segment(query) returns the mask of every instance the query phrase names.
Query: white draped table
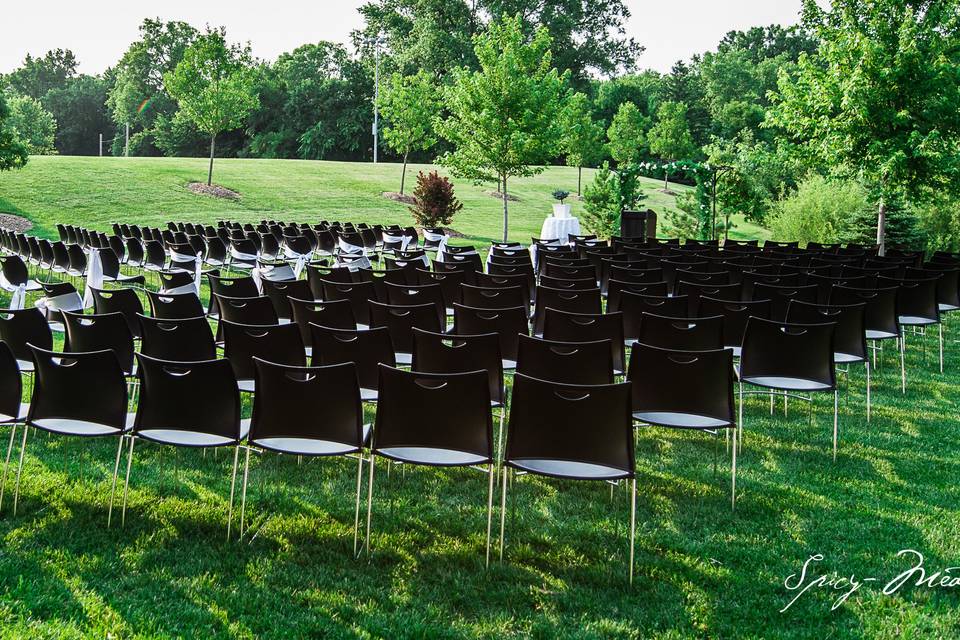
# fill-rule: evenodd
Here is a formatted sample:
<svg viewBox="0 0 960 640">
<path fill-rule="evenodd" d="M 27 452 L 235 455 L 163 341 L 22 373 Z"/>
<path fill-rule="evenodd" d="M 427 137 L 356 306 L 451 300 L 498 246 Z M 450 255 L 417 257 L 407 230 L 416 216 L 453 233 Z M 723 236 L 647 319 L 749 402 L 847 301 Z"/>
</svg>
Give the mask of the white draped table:
<svg viewBox="0 0 960 640">
<path fill-rule="evenodd" d="M 580 235 L 580 226 L 579 219 L 573 216 L 567 217 L 562 217 L 550 216 L 545 219 L 542 226 L 540 236 L 541 239 L 558 239 L 562 245 L 568 243 L 568 235 Z"/>
</svg>

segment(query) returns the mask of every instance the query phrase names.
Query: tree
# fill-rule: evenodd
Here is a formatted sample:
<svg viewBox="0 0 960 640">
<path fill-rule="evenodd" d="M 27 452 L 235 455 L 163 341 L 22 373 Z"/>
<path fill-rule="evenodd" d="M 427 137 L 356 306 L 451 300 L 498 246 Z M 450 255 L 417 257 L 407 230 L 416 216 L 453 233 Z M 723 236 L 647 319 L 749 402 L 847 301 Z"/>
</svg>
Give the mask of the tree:
<svg viewBox="0 0 960 640">
<path fill-rule="evenodd" d="M 7 124 L 31 155 L 41 155 L 54 153 L 54 141 L 57 125 L 52 115 L 44 109 L 40 102 L 32 97 L 13 94 L 8 94 L 7 99 L 9 110 Z"/>
<path fill-rule="evenodd" d="M 665 192 L 669 187 L 670 163 L 682 159 L 686 159 L 696 151 L 686 119 L 687 108 L 685 104 L 677 102 L 667 101 L 658 106 L 657 121 L 648 134 L 648 138 L 651 153 L 659 157 L 667 163 L 664 167 L 665 180 L 664 187 Z"/>
<path fill-rule="evenodd" d="M 97 155 L 99 151 L 98 144 L 98 135 L 103 134 L 105 140 L 113 139 L 115 127 L 105 104 L 111 84 L 111 78 L 97 76 L 81 75 L 67 81 L 64 87 L 49 90 L 41 101 L 43 105 L 53 116 L 57 123 L 55 142 L 57 152 L 64 155 Z"/>
<path fill-rule="evenodd" d="M 610 153 L 612 157 L 619 165 L 639 162 L 642 158 L 646 147 L 646 136 L 645 131 L 648 125 L 648 121 L 640 112 L 636 105 L 631 102 L 621 104 L 607 132 Z"/>
<path fill-rule="evenodd" d="M 400 193 L 404 194 L 405 178 L 409 154 L 416 151 L 426 151 L 437 143 L 433 122 L 440 111 L 439 90 L 426 72 L 421 71 L 414 75 L 404 76 L 398 73 L 393 74 L 381 94 L 379 107 L 387 124 L 383 132 L 384 140 L 388 146 L 403 157 L 403 166 L 400 189 Z"/>
<path fill-rule="evenodd" d="M 578 178 L 577 195 L 581 195 L 582 173 L 583 166 L 591 166 L 600 161 L 605 153 L 605 145 L 603 141 L 604 129 L 601 123 L 593 119 L 589 98 L 584 93 L 575 93 L 569 100 L 564 111 L 562 124 L 564 132 L 563 145 L 563 150 L 566 154 L 566 162 L 568 166 L 576 166 L 578 170 Z"/>
<path fill-rule="evenodd" d="M 76 75 L 77 61 L 72 51 L 61 49 L 55 49 L 47 52 L 43 57 L 35 58 L 28 54 L 25 58 L 22 66 L 9 74 L 5 80 L 7 85 L 17 93 L 38 100 L 42 100 L 49 90 L 64 87 L 69 79 Z"/>
<path fill-rule="evenodd" d="M 254 73 L 250 65 L 249 50 L 236 45 L 227 45 L 223 28 L 209 31 L 198 37 L 185 52 L 182 59 L 173 72 L 168 72 L 164 77 L 164 84 L 171 96 L 178 101 L 182 115 L 210 136 L 210 159 L 207 184 L 211 185 L 217 134 L 242 126 L 250 111 L 259 105 L 259 98 L 254 92 Z"/>
<path fill-rule="evenodd" d="M 107 102 L 114 123 L 121 128 L 127 124 L 144 132 L 143 152 L 155 154 L 159 152 L 155 144 L 157 129 L 171 127 L 177 110 L 177 103 L 170 95 L 164 84 L 164 76 L 174 70 L 183 57 L 184 53 L 198 35 L 197 29 L 184 22 L 173 21 L 164 23 L 158 19 L 145 19 L 140 27 L 140 39 L 131 44 L 115 68 L 115 80 L 110 90 Z M 193 153 L 200 152 L 195 138 L 190 143 L 179 147 L 162 149 L 166 154 Z M 123 138 L 115 138 L 114 153 L 122 152 Z"/>
<path fill-rule="evenodd" d="M 864 181 L 877 207 L 876 239 L 882 253 L 885 245 L 886 215 L 889 203 L 924 201 L 940 190 L 955 192 L 960 188 L 960 48 L 960 14 L 955 3 L 930 0 L 834 0 L 830 10 L 821 10 L 813 0 L 804 0 L 803 24 L 821 40 L 816 55 L 801 55 L 795 76 L 781 72 L 767 124 L 780 127 L 807 152 L 810 161 L 823 164 L 834 173 Z"/>
<path fill-rule="evenodd" d="M 635 164 L 621 166 L 615 171 L 609 168 L 609 163 L 605 162 L 596 173 L 592 183 L 587 185 L 584 194 L 584 208 L 583 221 L 587 230 L 602 238 L 609 238 L 619 233 L 621 214 L 624 210 L 636 208 L 646 197 L 641 188 L 639 180 L 639 166 Z"/>
<path fill-rule="evenodd" d="M 28 152 L 26 147 L 17 137 L 16 133 L 9 124 L 10 111 L 3 93 L 0 91 L 0 171 L 3 171 L 22 168 L 28 161 Z"/>
<path fill-rule="evenodd" d="M 475 72 L 460 68 L 453 75 L 453 83 L 445 93 L 449 117 L 439 123 L 438 132 L 456 148 L 437 159 L 455 174 L 478 182 L 498 180 L 503 206 L 503 240 L 508 238 L 508 201 L 507 186 L 509 177 L 534 175 L 544 170 L 535 164 L 545 162 L 559 152 L 563 136 L 561 116 L 567 96 L 566 75 L 562 76 L 553 68 L 549 34 L 540 28 L 529 41 L 523 35 L 520 16 L 491 24 L 487 32 L 475 37 L 475 51 L 481 68 Z"/>
</svg>

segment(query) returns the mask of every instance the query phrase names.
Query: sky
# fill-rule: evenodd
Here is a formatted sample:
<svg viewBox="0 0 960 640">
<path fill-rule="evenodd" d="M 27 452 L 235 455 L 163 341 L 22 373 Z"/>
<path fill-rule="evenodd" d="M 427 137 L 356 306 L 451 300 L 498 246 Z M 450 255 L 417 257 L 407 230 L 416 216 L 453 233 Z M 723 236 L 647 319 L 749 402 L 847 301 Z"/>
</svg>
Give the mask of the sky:
<svg viewBox="0 0 960 640">
<path fill-rule="evenodd" d="M 38 56 L 53 48 L 70 48 L 80 61 L 80 72 L 95 74 L 114 64 L 138 34 L 138 25 L 147 17 L 186 21 L 198 27 L 224 25 L 231 40 L 251 43 L 255 56 L 270 60 L 305 43 L 326 40 L 347 43 L 351 31 L 362 25 L 357 9 L 365 0 L 273 0 L 269 2 L 241 0 L 164 0 L 156 4 L 94 0 L 34 0 L 30 2 L 11 2 L 4 8 L 0 31 L 0 73 L 8 72 L 19 66 L 27 53 Z M 647 49 L 638 61 L 638 67 L 667 72 L 675 61 L 714 48 L 725 33 L 731 30 L 776 23 L 787 25 L 797 23 L 801 0 L 625 0 L 632 13 L 626 31 Z"/>
</svg>

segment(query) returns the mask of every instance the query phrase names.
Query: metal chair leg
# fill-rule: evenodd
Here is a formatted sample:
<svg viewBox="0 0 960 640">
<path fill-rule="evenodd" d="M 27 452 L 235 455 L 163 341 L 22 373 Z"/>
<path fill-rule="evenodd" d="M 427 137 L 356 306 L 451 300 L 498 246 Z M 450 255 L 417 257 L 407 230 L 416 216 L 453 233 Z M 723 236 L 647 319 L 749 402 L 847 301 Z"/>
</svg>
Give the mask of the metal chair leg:
<svg viewBox="0 0 960 640">
<path fill-rule="evenodd" d="M 833 437 L 833 460 L 835 463 L 837 454 L 838 430 L 838 390 L 835 389 L 834 394 L 834 414 Z"/>
<path fill-rule="evenodd" d="M 737 449 L 736 445 L 732 449 L 732 464 L 731 468 L 732 472 L 731 497 L 731 508 L 735 512 L 736 496 L 737 462 Z M 734 430 L 734 437 L 736 437 L 736 430 Z"/>
<path fill-rule="evenodd" d="M 943 348 L 944 344 L 943 339 L 943 322 L 938 323 L 939 343 L 939 361 L 940 373 L 942 374 L 944 371 Z"/>
<path fill-rule="evenodd" d="M 871 419 L 871 366 L 868 358 L 865 362 L 866 370 L 866 408 L 867 422 L 869 423 Z"/>
<path fill-rule="evenodd" d="M 629 570 L 629 584 L 633 585 L 634 568 L 635 546 L 636 516 L 636 478 L 634 477 L 631 482 L 631 505 L 630 528 Z"/>
<path fill-rule="evenodd" d="M 232 470 L 230 494 L 228 516 L 227 539 L 229 541 L 231 533 L 232 516 L 234 501 L 235 482 L 239 458 L 239 446 L 235 446 L 234 449 L 235 450 Z"/>
<path fill-rule="evenodd" d="M 505 530 L 507 487 L 508 483 L 507 466 L 502 466 L 502 476 L 501 481 L 502 485 L 501 504 L 500 540 L 499 556 L 499 560 L 503 562 L 504 542 Z"/>
<path fill-rule="evenodd" d="M 4 495 L 9 463 L 17 430 L 17 425 L 15 422 L 11 427 L 11 433 L 2 473 L 2 480 L 0 480 L 0 510 L 2 510 L 3 499 Z M 24 429 L 27 429 L 26 425 L 24 425 Z"/>
<path fill-rule="evenodd" d="M 355 559 L 358 556 L 358 537 L 359 525 L 360 503 L 362 476 L 363 454 L 362 450 L 357 453 L 358 455 L 357 488 L 356 492 L 355 511 L 354 536 L 354 547 L 353 551 Z"/>
<path fill-rule="evenodd" d="M 15 516 L 17 511 L 21 476 L 25 454 L 27 440 L 28 426 L 24 425 L 22 441 L 21 442 L 21 446 L 15 484 L 15 491 L 13 511 L 13 515 Z"/>
<path fill-rule="evenodd" d="M 245 457 L 241 495 L 241 511 L 239 537 L 242 538 L 244 532 L 245 516 L 245 506 L 247 489 L 250 453 L 250 448 L 245 446 Z"/>
<path fill-rule="evenodd" d="M 906 336 L 906 331 L 901 328 L 900 349 L 901 377 L 902 387 L 902 394 L 905 394 L 906 385 L 905 364 Z"/>
<path fill-rule="evenodd" d="M 107 525 L 109 529 L 112 521 L 112 511 L 114 503 L 116 486 L 118 477 L 119 465 L 123 447 L 127 436 L 125 434 L 121 434 L 118 445 L 113 476 L 112 480 L 110 500 L 108 511 L 108 521 Z"/>
<path fill-rule="evenodd" d="M 125 516 L 127 503 L 127 499 L 130 475 L 132 465 L 134 445 L 135 438 L 131 436 L 129 437 L 130 443 L 128 453 L 128 457 L 125 481 L 123 496 L 121 526 L 125 526 Z"/>
<path fill-rule="evenodd" d="M 490 557 L 491 538 L 492 522 L 492 511 L 494 484 L 497 473 L 497 468 L 495 463 L 491 462 L 489 466 L 488 494 L 487 509 L 486 547 L 486 554 L 485 567 L 489 569 Z"/>
<path fill-rule="evenodd" d="M 374 481 L 375 457 L 374 453 L 371 449 L 370 456 L 370 466 L 368 482 L 368 494 L 367 519 L 365 537 L 365 549 L 369 557 L 370 549 L 371 523 L 372 521 L 372 505 Z"/>
</svg>

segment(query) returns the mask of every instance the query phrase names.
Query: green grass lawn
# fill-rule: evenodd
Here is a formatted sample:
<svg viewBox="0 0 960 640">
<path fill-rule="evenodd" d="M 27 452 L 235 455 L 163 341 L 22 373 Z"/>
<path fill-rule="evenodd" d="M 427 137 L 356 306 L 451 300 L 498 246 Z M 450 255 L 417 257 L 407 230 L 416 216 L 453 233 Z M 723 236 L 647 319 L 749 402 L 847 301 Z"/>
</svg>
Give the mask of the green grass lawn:
<svg viewBox="0 0 960 640">
<path fill-rule="evenodd" d="M 227 201 L 192 193 L 185 188 L 189 182 L 205 180 L 207 164 L 203 159 L 158 158 L 92 158 L 41 156 L 32 158 L 23 171 L 0 173 L 0 210 L 26 216 L 38 226 L 34 233 L 55 237 L 55 223 L 66 221 L 108 231 L 113 221 L 163 226 L 167 221 L 188 219 L 207 223 L 224 217 L 245 222 L 266 218 L 306 220 L 333 219 L 386 223 L 413 224 L 406 205 L 381 197 L 383 192 L 399 190 L 401 165 L 386 163 L 379 164 L 285 160 L 216 160 L 214 181 L 241 194 L 240 201 Z M 511 238 L 525 242 L 538 235 L 544 218 L 551 213 L 552 191 L 561 188 L 576 193 L 577 169 L 552 166 L 538 176 L 510 181 L 509 192 L 520 199 L 509 204 Z M 502 236 L 502 203 L 489 195 L 493 185 L 477 186 L 455 179 L 456 193 L 465 206 L 451 226 L 473 241 L 486 243 Z M 662 181 L 643 180 L 648 197 L 645 204 L 659 213 L 674 206 L 674 197 L 661 193 Z M 733 237 L 765 237 L 762 229 L 740 220 Z M 431 167 L 413 164 L 408 170 L 407 185 L 412 190 L 417 172 Z M 584 206 L 575 197 L 570 199 L 575 216 Z M 584 184 L 592 178 L 593 170 L 584 170 Z"/>
<path fill-rule="evenodd" d="M 960 392 L 960 322 L 950 319 L 944 375 L 937 372 L 935 338 L 910 338 L 907 395 L 900 394 L 897 361 L 888 347 L 885 366 L 874 378 L 874 420 L 865 422 L 862 367 L 842 383 L 839 456 L 831 461 L 832 397 L 819 397 L 812 420 L 805 405 L 791 401 L 789 415 L 770 415 L 766 398 L 754 397 L 746 404 L 744 449 L 739 459 L 738 510 L 731 512 L 729 459 L 722 437 L 648 429 L 639 430 L 636 578 L 631 588 L 626 579 L 629 504 L 625 490 L 601 485 L 517 477 L 507 509 L 507 558 L 483 569 L 487 477 L 474 470 L 439 471 L 378 465 L 371 557 L 352 558 L 355 460 L 307 460 L 264 454 L 252 457 L 247 513 L 250 530 L 241 541 L 225 539 L 231 457 L 137 443 L 126 526 L 105 527 L 116 441 L 73 440 L 30 433 L 18 515 L 11 515 L 10 479 L 0 515 L 0 638 L 24 638 L 953 638 L 960 637 L 960 599 L 956 588 L 915 586 L 916 578 L 892 595 L 882 594 L 883 585 L 914 563 L 896 553 L 909 548 L 923 553 L 928 574 L 960 565 L 960 422 L 956 400 Z M 202 162 L 153 160 L 84 160 L 49 158 L 16 176 L 0 176 L 1 208 L 15 207 L 49 231 L 56 220 L 103 226 L 126 210 L 129 221 L 159 222 L 186 216 L 255 219 L 267 210 L 332 217 L 330 201 L 339 198 L 343 219 L 401 220 L 404 212 L 375 194 L 390 187 L 391 167 L 362 168 L 380 177 L 360 179 L 356 165 L 222 161 L 219 181 L 246 194 L 241 205 L 224 205 L 184 193 L 181 184 L 202 171 Z M 526 236 L 549 205 L 549 192 L 574 171 L 556 169 L 519 185 L 518 237 Z M 869 581 L 833 611 L 830 607 L 848 589 L 813 588 L 783 613 L 779 612 L 798 594 L 783 584 L 812 554 L 823 554 L 807 579 L 832 573 Z M 454 226 L 480 239 L 496 236 L 497 202 L 464 185 L 466 211 Z M 298 191 L 283 193 L 297 175 L 304 176 Z M 58 162 L 78 167 L 56 179 Z"/>
</svg>

